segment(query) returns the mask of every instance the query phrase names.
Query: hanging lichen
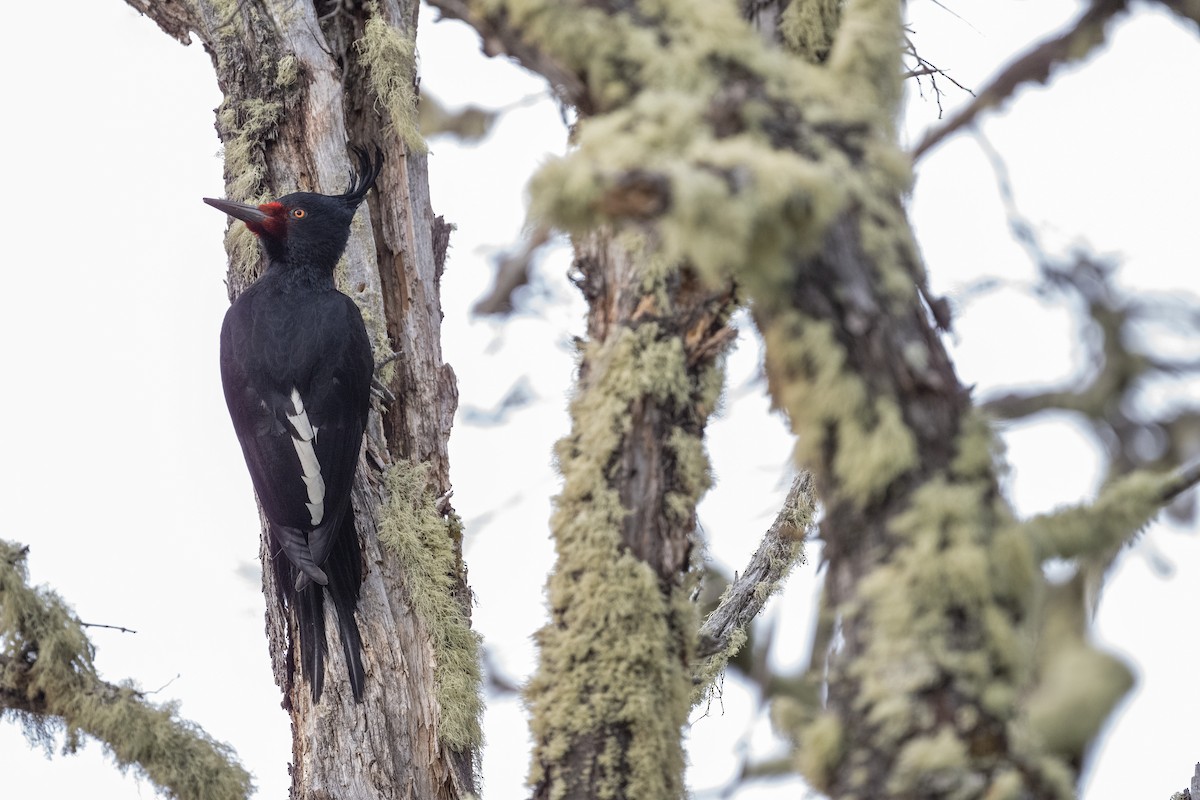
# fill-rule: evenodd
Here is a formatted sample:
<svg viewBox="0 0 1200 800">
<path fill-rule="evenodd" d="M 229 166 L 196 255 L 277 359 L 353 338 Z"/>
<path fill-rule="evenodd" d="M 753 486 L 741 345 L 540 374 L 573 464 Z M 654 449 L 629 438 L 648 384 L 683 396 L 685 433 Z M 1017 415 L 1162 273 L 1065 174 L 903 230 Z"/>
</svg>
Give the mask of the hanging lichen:
<svg viewBox="0 0 1200 800">
<path fill-rule="evenodd" d="M 363 36 L 356 44 L 373 91 L 395 132 L 412 153 L 425 153 L 427 148 L 420 131 L 415 69 L 416 59 L 416 42 L 410 32 L 403 31 L 389 24 L 379 12 L 377 4 L 372 3 Z"/>
<path fill-rule="evenodd" d="M 455 595 L 458 556 L 455 544 L 461 537 L 457 519 L 446 520 L 438 511 L 428 485 L 428 466 L 399 460 L 389 468 L 384 478 L 387 500 L 381 511 L 379 526 L 379 543 L 395 552 L 404 569 L 411 606 L 429 633 L 435 657 L 435 681 L 440 714 L 438 733 L 440 739 L 451 748 L 462 751 L 482 744 L 480 721 L 482 710 L 479 636 L 470 626 L 463 598 Z"/>
<path fill-rule="evenodd" d="M 26 548 L 0 539 L 0 699 L 9 698 L 0 708 L 0 714 L 15 714 L 31 741 L 41 742 L 49 752 L 58 732 L 65 734 L 65 750 L 72 753 L 81 746 L 84 733 L 97 739 L 121 769 L 133 769 L 170 796 L 196 800 L 242 800 L 252 793 L 252 782 L 228 745 L 214 740 L 193 724 L 179 718 L 177 704 L 153 705 L 132 684 L 112 685 L 99 680 L 93 662 L 93 649 L 75 615 L 55 593 L 28 586 L 25 562 Z"/>
</svg>

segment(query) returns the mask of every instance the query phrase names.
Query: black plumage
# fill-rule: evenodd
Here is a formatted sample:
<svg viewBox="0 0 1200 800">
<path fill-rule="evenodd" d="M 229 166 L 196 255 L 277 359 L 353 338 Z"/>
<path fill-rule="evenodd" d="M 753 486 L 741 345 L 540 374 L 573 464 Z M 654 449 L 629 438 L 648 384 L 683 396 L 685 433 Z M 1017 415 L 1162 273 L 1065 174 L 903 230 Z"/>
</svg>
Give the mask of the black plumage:
<svg viewBox="0 0 1200 800">
<path fill-rule="evenodd" d="M 324 600 L 326 593 L 333 602 L 354 698 L 361 702 L 365 680 L 359 631 L 355 617 L 362 577 L 361 556 L 350 495 L 368 413 L 373 367 L 372 350 L 362 317 L 353 300 L 335 289 L 333 271 L 347 243 L 353 214 L 379 174 L 383 156 L 359 151 L 359 168 L 345 194 L 333 196 L 298 191 L 258 206 L 205 198 L 205 202 L 241 220 L 257 235 L 267 256 L 266 272 L 240 295 L 227 312 L 221 332 L 221 375 L 228 408 L 276 548 L 273 561 L 282 602 L 296 611 L 303 674 L 317 703 L 323 689 L 326 646 Z"/>
</svg>

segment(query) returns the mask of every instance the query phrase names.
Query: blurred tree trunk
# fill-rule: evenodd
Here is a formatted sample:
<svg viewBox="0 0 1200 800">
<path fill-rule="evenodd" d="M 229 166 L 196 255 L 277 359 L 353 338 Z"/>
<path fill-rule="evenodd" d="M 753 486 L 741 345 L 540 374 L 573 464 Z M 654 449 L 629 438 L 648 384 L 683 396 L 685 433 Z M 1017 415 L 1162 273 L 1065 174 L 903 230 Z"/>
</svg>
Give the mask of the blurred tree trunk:
<svg viewBox="0 0 1200 800">
<path fill-rule="evenodd" d="M 448 637 L 442 626 L 469 624 L 469 604 L 459 527 L 443 496 L 450 488 L 447 442 L 457 401 L 455 377 L 441 357 L 439 284 L 448 230 L 430 209 L 425 150 L 415 127 L 415 1 L 383 0 L 377 4 L 206 0 L 159 2 L 127 0 L 185 45 L 193 33 L 211 56 L 224 99 L 217 113 L 217 130 L 224 146 L 227 193 L 235 201 L 261 202 L 297 189 L 337 194 L 345 189 L 349 167 L 348 144 L 384 149 L 384 169 L 357 220 L 339 276 L 339 287 L 358 302 L 374 341 L 377 361 L 399 354 L 381 377 L 397 399 L 373 411 L 353 496 L 366 567 L 359 611 L 368 684 L 363 705 L 352 702 L 341 648 L 331 641 L 324 694 L 318 707 L 298 675 L 298 655 L 290 645 L 295 616 L 278 605 L 266 547 L 262 549 L 269 640 L 274 670 L 293 722 L 292 798 L 459 798 L 475 791 L 479 738 L 478 666 L 455 663 L 440 646 Z M 256 278 L 260 259 L 256 244 L 243 225 L 234 224 L 228 236 L 231 299 Z M 452 606 L 451 619 L 433 619 L 415 610 L 410 597 L 433 591 Z M 425 537 L 409 548 L 381 545 L 380 538 L 403 539 L 416 529 Z M 449 634 L 474 655 L 474 633 L 462 629 Z M 446 669 L 466 670 L 467 681 L 447 681 Z M 448 697 L 439 687 L 465 685 L 461 697 Z M 419 583 L 424 567 L 446 579 Z"/>
</svg>

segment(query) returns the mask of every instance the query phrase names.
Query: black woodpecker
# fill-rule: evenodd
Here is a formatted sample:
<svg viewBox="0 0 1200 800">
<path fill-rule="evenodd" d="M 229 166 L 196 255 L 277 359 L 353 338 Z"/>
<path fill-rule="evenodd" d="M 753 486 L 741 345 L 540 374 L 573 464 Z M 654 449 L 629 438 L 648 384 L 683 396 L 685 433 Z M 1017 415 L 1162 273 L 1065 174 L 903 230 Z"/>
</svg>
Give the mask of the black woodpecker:
<svg viewBox="0 0 1200 800">
<path fill-rule="evenodd" d="M 316 704 L 322 694 L 326 648 L 324 599 L 327 594 L 334 604 L 354 698 L 361 703 L 365 680 L 359 630 L 355 617 L 362 579 L 360 547 L 351 502 L 351 489 L 367 420 L 373 372 L 372 347 L 356 303 L 334 287 L 334 269 L 348 241 L 352 217 L 379 174 L 383 154 L 377 150 L 374 158 L 360 149 L 358 174 L 352 171 L 347 192 L 334 196 L 299 191 L 257 206 L 206 198 L 204 202 L 244 222 L 263 245 L 267 264 L 264 274 L 239 296 L 225 315 L 220 342 L 220 369 L 228 409 L 277 551 L 272 558 L 282 602 L 296 609 L 302 670 Z"/>
</svg>

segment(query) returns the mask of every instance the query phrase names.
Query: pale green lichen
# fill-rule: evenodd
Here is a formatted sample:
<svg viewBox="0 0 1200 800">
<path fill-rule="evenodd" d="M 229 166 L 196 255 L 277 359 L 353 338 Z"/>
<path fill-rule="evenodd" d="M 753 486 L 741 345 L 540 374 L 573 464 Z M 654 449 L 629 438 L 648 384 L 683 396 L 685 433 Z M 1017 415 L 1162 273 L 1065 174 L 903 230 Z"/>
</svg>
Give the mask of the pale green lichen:
<svg viewBox="0 0 1200 800">
<path fill-rule="evenodd" d="M 912 231 L 906 218 L 901 198 L 909 191 L 911 180 L 911 161 L 887 141 L 872 140 L 867 144 L 864 167 L 855 174 L 862 184 L 854 194 L 860 205 L 858 220 L 861 245 L 865 254 L 874 267 L 883 295 L 897 305 L 911 301 L 915 297 L 916 285 L 925 281 L 923 264 L 912 236 Z"/>
<path fill-rule="evenodd" d="M 848 0 L 839 6 L 840 27 L 830 38 L 832 6 L 793 1 L 784 37 L 813 51 L 832 40 L 828 61 L 820 67 L 761 44 L 730 5 L 661 0 L 635 3 L 638 18 L 544 0 L 482 0 L 479 11 L 502 18 L 574 74 L 584 76 L 591 115 L 578 121 L 573 152 L 547 164 L 530 185 L 532 216 L 577 232 L 605 224 L 621 230 L 645 225 L 664 264 L 685 258 L 709 280 L 734 276 L 761 309 L 772 393 L 801 436 L 798 455 L 815 464 L 836 446 L 828 500 L 869 507 L 916 467 L 915 444 L 895 400 L 853 374 L 832 324 L 783 310 L 806 275 L 798 274 L 835 219 L 853 221 L 877 300 L 910 310 L 923 276 L 901 201 L 911 181 L 910 164 L 895 145 L 894 126 L 900 94 L 900 3 L 896 0 Z M 973 726 L 1017 726 L 1047 643 L 1030 630 L 1045 595 L 1040 566 L 1044 551 L 1012 523 L 995 487 L 994 442 L 983 421 L 966 417 L 953 465 L 923 486 L 886 536 L 890 560 L 860 579 L 858 596 L 835 611 L 855 634 L 856 658 L 833 675 L 854 687 L 852 712 L 868 724 L 844 737 L 841 720 L 796 710 L 790 730 L 813 784 L 879 790 L 867 784 L 879 771 L 870 759 L 903 745 L 889 778 L 919 797 L 918 785 L 952 796 L 983 792 L 994 751 L 974 755 Z M 573 409 L 581 428 L 558 449 L 565 482 L 555 519 L 561 565 L 551 583 L 552 624 L 541 633 L 547 677 L 536 679 L 530 693 L 541 754 L 534 773 L 570 749 L 570 731 L 593 731 L 597 719 L 631 719 L 594 710 L 620 698 L 605 673 L 578 664 L 615 668 L 626 637 L 661 645 L 666 612 L 630 564 L 605 568 L 620 552 L 621 503 L 605 486 L 626 403 L 586 386 Z M 611 588 L 649 603 L 645 620 L 615 619 L 618 637 L 573 613 Z M 1069 797 L 1071 771 L 1065 761 L 1014 739 L 1013 752 L 1056 794 Z M 956 727 L 939 726 L 930 692 L 953 692 Z M 1020 793 L 1023 777 L 999 771 L 1000 794 Z M 617 341 L 612 352 L 589 349 L 589 381 L 595 378 L 598 360 L 629 344 Z M 749 96 L 726 103 L 721 92 L 735 84 Z M 911 366 L 928 361 L 930 353 L 909 350 Z M 1079 530 L 1057 536 L 1073 548 Z M 671 797 L 658 783 L 646 797 Z M 541 702 L 563 717 L 542 718 Z M 672 734 L 667 724 L 650 739 Z"/>
<path fill-rule="evenodd" d="M 840 439 L 832 468 L 849 496 L 869 499 L 883 491 L 892 481 L 915 465 L 917 460 L 916 444 L 913 435 L 903 421 L 896 403 L 888 398 L 877 397 L 874 403 L 864 404 L 865 408 L 859 411 L 871 422 L 844 420 L 838 427 Z"/>
<path fill-rule="evenodd" d="M 775 400 L 788 412 L 793 429 L 799 436 L 796 459 L 800 463 L 815 463 L 832 432 L 840 443 L 832 466 L 847 499 L 864 505 L 886 490 L 892 481 L 912 467 L 916 457 L 915 443 L 893 400 L 880 396 L 870 400 L 862 380 L 846 369 L 844 350 L 833 334 L 831 322 L 806 320 L 797 313 L 781 315 L 764 335 L 767 352 L 767 367 Z"/>
<path fill-rule="evenodd" d="M 1103 552 L 1127 540 L 1146 526 L 1163 507 L 1163 490 L 1170 478 L 1157 473 L 1137 472 L 1117 480 L 1102 490 L 1095 502 L 1035 517 L 1024 526 L 1026 534 L 1037 548 L 1040 558 L 1069 558 Z"/>
<path fill-rule="evenodd" d="M 842 757 L 844 732 L 841 720 L 833 714 L 826 713 L 819 716 L 803 729 L 796 748 L 797 769 L 803 774 L 813 787 L 820 790 L 828 787 L 833 773 Z"/>
<path fill-rule="evenodd" d="M 1020 800 L 1024 784 L 1019 773 L 1015 769 L 1007 768 L 999 770 L 993 777 L 990 784 L 987 788 L 984 797 L 988 800 Z"/>
<path fill-rule="evenodd" d="M 1081 577 L 1063 586 L 1048 587 L 1040 571 L 1042 558 L 1109 545 L 1144 523 L 1162 500 L 1163 477 L 1142 475 L 1114 484 L 1093 507 L 1062 512 L 1019 526 L 999 502 L 985 466 L 995 450 L 984 422 L 966 423 L 960 438 L 965 451 L 950 474 L 934 478 L 916 491 L 908 509 L 895 517 L 890 528 L 898 543 L 890 558 L 861 580 L 856 601 L 841 608 L 845 624 L 855 626 L 863 652 L 841 669 L 856 687 L 855 706 L 871 729 L 871 752 L 897 747 L 897 758 L 889 772 L 888 792 L 900 796 L 976 797 L 986 789 L 1000 798 L 1016 796 L 1028 785 L 1012 771 L 987 778 L 990 767 L 964 749 L 978 730 L 1001 725 L 1011 731 L 1007 750 L 1034 768 L 1033 780 L 1050 797 L 1071 798 L 1073 774 L 1069 764 L 1087 749 L 1114 706 L 1132 685 L 1129 671 L 1118 659 L 1097 650 L 1085 640 L 1086 620 Z M 928 734 L 936 722 L 925 696 L 948 689 L 956 695 L 954 724 Z M 816 725 L 803 714 L 791 714 L 789 733 L 800 748 Z M 853 785 L 855 750 L 838 762 L 839 786 Z M 828 768 L 802 761 L 810 780 L 825 780 Z"/>
<path fill-rule="evenodd" d="M 1094 649 L 1087 641 L 1088 612 L 1085 606 L 1082 577 L 1077 576 L 1070 581 L 1048 587 L 1039 619 L 1038 638 L 1046 644 L 1039 649 L 1035 684 L 1024 704 L 1021 732 L 1027 740 L 1024 744 L 1040 753 L 1074 760 L 1082 755 L 1118 701 L 1132 686 L 1132 676 L 1128 667 L 1117 658 Z"/>
<path fill-rule="evenodd" d="M 392 26 L 383 17 L 376 4 L 372 3 L 363 36 L 355 45 L 359 51 L 373 91 L 395 132 L 412 153 L 425 153 L 428 147 L 421 136 L 416 89 L 416 42 L 412 33 Z"/>
<path fill-rule="evenodd" d="M 985 781 L 980 773 L 972 769 L 965 744 L 953 730 L 943 726 L 932 736 L 918 736 L 907 741 L 900 749 L 887 786 L 889 795 L 903 797 L 937 797 L 946 800 L 971 800 L 978 797 Z"/>
<path fill-rule="evenodd" d="M 622 746 L 621 763 L 597 770 L 593 780 L 611 790 L 623 784 L 629 797 L 680 797 L 683 756 L 678 738 L 687 713 L 689 679 L 677 652 L 677 628 L 688 621 L 673 619 L 671 604 L 665 602 L 652 569 L 629 553 L 619 553 L 619 518 L 624 513 L 614 493 L 587 508 L 560 505 L 554 520 L 561 555 L 568 547 L 572 555 L 561 560 L 549 586 L 554 622 L 538 634 L 542 665 L 525 692 L 533 714 L 531 725 L 537 746 L 530 782 L 542 780 L 544 764 L 561 765 L 579 735 L 600 735 L 613 747 Z M 563 789 L 551 786 L 551 797 Z"/>
<path fill-rule="evenodd" d="M 629 202 L 612 177 L 651 166 L 669 196 L 658 226 L 660 257 L 667 265 L 687 261 L 713 281 L 744 265 L 783 270 L 791 253 L 815 250 L 821 233 L 845 203 L 845 193 L 834 169 L 791 152 L 772 149 L 757 135 L 749 134 L 715 138 L 699 124 L 704 112 L 703 98 L 681 92 L 643 93 L 627 108 L 580 125 L 576 147 L 569 156 L 547 162 L 531 181 L 530 217 L 571 230 L 581 230 L 596 223 L 617 222 Z"/>
<path fill-rule="evenodd" d="M 573 231 L 643 212 L 656 215 L 664 255 L 670 263 L 687 259 L 709 278 L 748 268 L 785 271 L 788 256 L 815 248 L 825 227 L 846 204 L 848 160 L 821 135 L 802 136 L 808 125 L 836 124 L 855 130 L 880 114 L 875 108 L 856 109 L 847 117 L 842 89 L 823 72 L 762 43 L 736 15 L 734 7 L 667 2 L 647 4 L 639 13 L 658 19 L 671 36 L 665 41 L 649 26 L 632 21 L 627 15 L 534 0 L 484 2 L 487 13 L 500 14 L 588 81 L 589 99 L 600 107 L 577 124 L 574 149 L 567 157 L 549 162 L 531 182 L 531 216 Z M 627 196 L 619 178 L 647 167 L 662 186 L 662 208 L 646 207 Z M 803 125 L 794 135 L 805 139 L 804 153 L 773 145 L 771 138 L 779 133 L 778 109 L 782 105 L 805 110 L 785 125 Z M 713 100 L 733 80 L 746 81 L 758 95 L 732 101 L 729 107 Z M 713 113 L 735 116 L 734 132 L 714 130 Z"/>
<path fill-rule="evenodd" d="M 1134 686 L 1130 669 L 1117 658 L 1081 644 L 1058 647 L 1042 675 L 1036 690 L 1026 701 L 1026 717 L 1030 732 L 1040 751 L 1074 758 L 1084 753 L 1118 702 Z"/>
<path fill-rule="evenodd" d="M 11 714 L 21 722 L 30 741 L 44 744 L 48 754 L 57 733 L 65 733 L 65 752 L 78 750 L 83 734 L 97 738 L 120 769 L 132 769 L 169 796 L 201 800 L 243 800 L 254 791 L 251 780 L 228 745 L 214 740 L 192 723 L 178 717 L 178 704 L 153 705 L 132 684 L 112 685 L 101 682 L 93 664 L 93 648 L 74 614 L 54 592 L 29 587 L 25 563 L 26 548 L 0 539 L 0 651 L 7 665 L 0 673 L 0 697 L 14 697 L 16 708 L 0 708 L 0 715 Z M 44 714 L 21 709 L 27 704 L 44 709 Z"/>
<path fill-rule="evenodd" d="M 898 0 L 845 0 L 841 10 L 841 19 L 827 64 L 840 80 L 849 102 L 871 105 L 878 109 L 879 119 L 887 124 L 897 112 L 902 95 L 900 61 L 903 39 L 902 1 Z"/>
<path fill-rule="evenodd" d="M 257 199 L 265 199 L 265 164 L 263 157 L 265 143 L 275 135 L 284 108 L 281 102 L 249 98 L 237 101 L 227 98 L 217 112 L 218 127 L 222 133 L 228 197 L 241 202 L 252 202 Z"/>
<path fill-rule="evenodd" d="M 461 530 L 456 519 L 447 520 L 438 512 L 428 482 L 428 465 L 399 460 L 390 467 L 384 477 L 387 499 L 381 510 L 379 529 L 380 543 L 395 553 L 403 566 L 412 610 L 422 622 L 431 639 L 434 653 L 436 694 L 441 713 L 438 729 L 438 739 L 453 749 L 462 751 L 482 744 L 480 721 L 483 708 L 481 693 L 480 643 L 478 634 L 471 628 L 465 599 L 456 595 Z"/>
<path fill-rule="evenodd" d="M 847 208 L 858 207 L 864 246 L 877 263 L 888 295 L 911 297 L 921 269 L 904 223 L 900 197 L 910 181 L 908 162 L 891 137 L 899 90 L 899 52 L 893 28 L 886 38 L 879 35 L 899 12 L 898 2 L 860 0 L 847 4 L 843 18 L 850 33 L 838 44 L 843 54 L 824 69 L 762 44 L 729 8 L 663 1 L 639 6 L 639 16 L 656 20 L 671 35 L 664 41 L 651 26 L 618 14 L 530 0 L 493 0 L 483 6 L 503 16 L 589 81 L 589 99 L 600 106 L 576 124 L 575 147 L 566 157 L 547 163 L 531 182 L 531 216 L 573 231 L 647 215 L 656 218 L 659 243 L 668 261 L 688 260 L 710 279 L 751 269 L 766 278 L 792 270 L 795 257 L 815 250 L 828 224 Z M 826 0 L 796 1 L 785 11 L 784 32 L 799 49 L 827 49 L 839 17 L 838 4 Z M 870 76 L 887 73 L 888 80 L 863 92 L 849 91 Z M 728 103 L 718 98 L 732 82 L 750 93 Z M 656 185 L 651 189 L 621 183 L 636 174 Z M 795 148 L 780 143 L 779 138 L 804 142 Z M 796 109 L 781 122 L 781 109 Z"/>
<path fill-rule="evenodd" d="M 552 620 L 538 635 L 540 667 L 525 691 L 536 745 L 530 784 L 549 781 L 549 796 L 558 798 L 572 781 L 588 780 L 599 795 L 671 799 L 682 795 L 683 755 L 679 735 L 690 707 L 691 677 L 688 658 L 697 621 L 689 580 L 664 590 L 658 574 L 624 547 L 622 529 L 627 513 L 613 484 L 612 461 L 631 425 L 629 409 L 634 402 L 645 402 L 679 410 L 694 402 L 698 387 L 689 374 L 681 340 L 664 333 L 654 322 L 613 330 L 606 341 L 585 345 L 586 378 L 571 405 L 573 431 L 555 447 L 564 482 L 551 523 L 559 558 L 548 589 Z M 665 448 L 673 459 L 674 493 L 668 497 L 665 518 L 681 525 L 692 518 L 696 501 L 709 483 L 708 465 L 698 438 L 676 427 L 669 435 Z M 600 758 L 583 767 L 591 772 L 583 776 L 562 773 L 580 739 L 603 742 Z"/>
<path fill-rule="evenodd" d="M 668 435 L 665 448 L 674 458 L 673 473 L 677 481 L 676 486 L 667 492 L 664 500 L 669 517 L 676 524 L 686 524 L 694 518 L 697 500 L 712 486 L 712 476 L 709 461 L 702 442 L 698 437 L 679 428 L 674 428 Z"/>
<path fill-rule="evenodd" d="M 693 673 L 693 688 L 690 699 L 690 705 L 696 706 L 719 693 L 718 683 L 729 662 L 737 656 L 748 641 L 747 631 L 743 628 L 736 628 L 731 633 L 725 647 L 720 651 L 704 661 Z"/>
<path fill-rule="evenodd" d="M 872 724 L 878 726 L 877 743 L 900 743 L 923 724 L 917 697 L 953 675 L 954 687 L 964 701 L 982 697 L 998 676 L 1019 677 L 1027 666 L 1011 648 L 1018 641 L 1005 613 L 993 604 L 991 555 L 985 535 L 988 516 L 985 486 L 931 481 L 916 492 L 909 510 L 895 518 L 892 529 L 902 543 L 888 562 L 879 566 L 861 581 L 859 595 L 862 604 L 853 613 L 865 615 L 870 630 L 864 654 L 846 669 L 860 682 L 860 704 Z M 966 641 L 955 619 L 990 619 Z"/>
<path fill-rule="evenodd" d="M 257 204 L 270 199 L 266 191 L 266 168 L 264 150 L 266 142 L 274 137 L 281 118 L 283 106 L 281 102 L 250 99 L 235 101 L 227 97 L 217 112 L 217 125 L 224 143 L 223 154 L 228 197 L 232 200 Z M 225 237 L 225 245 L 230 261 L 230 272 L 245 285 L 251 283 L 260 273 L 262 257 L 255 235 L 243 224 L 232 221 Z"/>
<path fill-rule="evenodd" d="M 276 86 L 282 89 L 289 89 L 296 85 L 300 76 L 300 60 L 293 54 L 287 54 L 277 62 L 275 82 Z"/>
<path fill-rule="evenodd" d="M 810 62 L 817 63 L 824 61 L 829 53 L 840 18 L 841 0 L 793 0 L 784 10 L 779 23 L 783 39 L 793 51 Z"/>
<path fill-rule="evenodd" d="M 1003 442 L 995 434 L 987 417 L 977 410 L 972 410 L 965 415 L 960 424 L 960 431 L 957 450 L 950 467 L 951 475 L 966 480 L 990 480 L 992 476 L 1004 473 L 1004 451 Z"/>
</svg>

